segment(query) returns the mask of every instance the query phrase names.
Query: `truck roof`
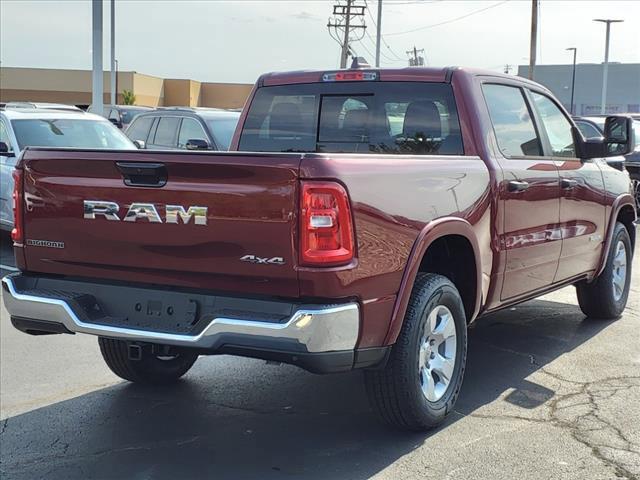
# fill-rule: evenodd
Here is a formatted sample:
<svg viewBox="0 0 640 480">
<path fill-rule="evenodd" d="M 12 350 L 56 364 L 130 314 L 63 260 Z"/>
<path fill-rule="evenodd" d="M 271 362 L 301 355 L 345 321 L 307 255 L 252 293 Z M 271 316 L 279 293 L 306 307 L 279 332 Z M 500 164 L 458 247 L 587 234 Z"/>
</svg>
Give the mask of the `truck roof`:
<svg viewBox="0 0 640 480">
<path fill-rule="evenodd" d="M 393 68 L 375 68 L 311 70 L 280 72 L 273 72 L 262 75 L 258 81 L 259 86 L 269 86 L 293 84 L 322 82 L 323 75 L 327 73 L 342 72 L 378 72 L 380 81 L 413 81 L 436 82 L 448 82 L 454 72 L 461 72 L 469 76 L 483 76 L 500 77 L 510 79 L 516 78 L 520 81 L 538 86 L 540 85 L 523 77 L 519 77 L 485 69 L 451 66 L 453 67 L 415 67 Z"/>
</svg>

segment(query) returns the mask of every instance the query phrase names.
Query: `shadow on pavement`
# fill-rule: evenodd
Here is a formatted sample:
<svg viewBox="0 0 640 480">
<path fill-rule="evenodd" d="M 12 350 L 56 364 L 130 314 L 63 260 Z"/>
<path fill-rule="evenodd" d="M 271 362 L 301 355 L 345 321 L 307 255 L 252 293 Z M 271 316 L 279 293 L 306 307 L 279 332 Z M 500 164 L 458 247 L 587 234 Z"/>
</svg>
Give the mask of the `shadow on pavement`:
<svg viewBox="0 0 640 480">
<path fill-rule="evenodd" d="M 504 400 L 525 409 L 536 408 L 553 396 L 555 392 L 526 380 L 528 376 L 546 364 L 581 345 L 610 323 L 587 321 L 577 307 L 548 301 L 535 301 L 480 319 L 470 330 L 468 364 L 464 386 L 454 414 L 445 426 L 429 434 L 409 434 L 390 430 L 379 424 L 368 406 L 359 372 L 330 376 L 317 376 L 289 367 L 274 367 L 255 360 L 220 357 L 201 358 L 192 372 L 177 386 L 170 389 L 145 388 L 124 383 L 10 418 L 3 424 L 0 439 L 1 458 L 0 477 L 16 479 L 123 478 L 142 479 L 229 478 L 240 479 L 301 478 L 364 479 L 372 476 L 422 444 L 430 436 L 438 436 L 452 424 L 482 406 L 495 400 L 507 390 L 512 390 Z"/>
</svg>

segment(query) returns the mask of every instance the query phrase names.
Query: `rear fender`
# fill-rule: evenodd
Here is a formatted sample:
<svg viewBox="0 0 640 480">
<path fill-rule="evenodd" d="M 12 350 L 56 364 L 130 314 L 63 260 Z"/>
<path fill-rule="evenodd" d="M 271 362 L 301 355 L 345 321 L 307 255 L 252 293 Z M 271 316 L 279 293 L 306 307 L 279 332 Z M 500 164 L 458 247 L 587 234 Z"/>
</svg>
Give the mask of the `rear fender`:
<svg viewBox="0 0 640 480">
<path fill-rule="evenodd" d="M 470 319 L 474 319 L 480 310 L 482 294 L 482 270 L 480 260 L 480 252 L 476 236 L 471 224 L 462 218 L 454 217 L 445 217 L 433 221 L 424 227 L 414 244 L 403 277 L 400 288 L 394 307 L 389 330 L 385 339 L 384 345 L 394 344 L 402 327 L 404 318 L 417 274 L 424 255 L 433 242 L 442 237 L 450 235 L 458 235 L 466 238 L 472 246 L 474 255 L 476 271 L 476 292 L 475 307 Z"/>
</svg>

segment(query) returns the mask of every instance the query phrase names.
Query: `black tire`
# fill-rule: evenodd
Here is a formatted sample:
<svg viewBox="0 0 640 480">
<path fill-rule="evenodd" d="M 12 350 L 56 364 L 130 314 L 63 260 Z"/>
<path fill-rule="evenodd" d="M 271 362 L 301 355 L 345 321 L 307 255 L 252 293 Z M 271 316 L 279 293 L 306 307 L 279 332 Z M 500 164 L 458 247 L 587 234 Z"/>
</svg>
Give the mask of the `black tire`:
<svg viewBox="0 0 640 480">
<path fill-rule="evenodd" d="M 467 328 L 464 307 L 458 291 L 452 282 L 444 276 L 432 274 L 419 274 L 415 282 L 402 329 L 396 342 L 393 347 L 387 364 L 383 369 L 365 371 L 365 382 L 368 396 L 373 408 L 385 423 L 404 430 L 422 431 L 437 427 L 452 410 L 459 394 L 464 374 L 467 354 Z M 445 306 L 452 314 L 456 337 L 456 347 L 453 371 L 450 382 L 441 397 L 435 401 L 428 400 L 421 387 L 420 360 L 420 351 L 428 315 L 440 306 Z"/>
<path fill-rule="evenodd" d="M 576 285 L 578 302 L 583 313 L 589 318 L 609 320 L 619 318 L 626 306 L 630 285 L 632 261 L 632 247 L 628 231 L 623 224 L 618 222 L 615 226 L 612 240 L 605 267 L 601 274 L 591 283 L 581 282 Z M 616 268 L 614 261 L 619 243 L 624 244 L 626 256 L 626 280 L 621 294 L 618 299 L 614 293 L 614 272 Z"/>
<path fill-rule="evenodd" d="M 143 348 L 140 360 L 133 360 L 128 357 L 128 345 L 125 341 L 99 337 L 99 344 L 101 353 L 107 365 L 113 373 L 121 378 L 135 383 L 150 384 L 168 384 L 176 381 L 190 369 L 198 358 L 197 354 L 181 352 L 169 358 L 161 358 L 152 353 L 151 348 Z"/>
</svg>

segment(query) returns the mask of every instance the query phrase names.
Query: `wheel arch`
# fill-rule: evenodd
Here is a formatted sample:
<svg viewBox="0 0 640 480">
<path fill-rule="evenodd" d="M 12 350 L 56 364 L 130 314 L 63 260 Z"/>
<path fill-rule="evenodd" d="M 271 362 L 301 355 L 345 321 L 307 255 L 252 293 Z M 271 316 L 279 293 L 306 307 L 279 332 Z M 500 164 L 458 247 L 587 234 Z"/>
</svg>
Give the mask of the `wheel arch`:
<svg viewBox="0 0 640 480">
<path fill-rule="evenodd" d="M 460 255 L 445 257 L 454 260 L 454 264 L 448 271 L 441 266 L 448 264 L 437 255 L 439 268 L 429 273 L 437 273 L 446 276 L 454 283 L 461 293 L 468 324 L 476 317 L 480 309 L 482 297 L 481 278 L 482 272 L 479 245 L 473 228 L 469 222 L 459 217 L 446 217 L 434 221 L 425 226 L 414 243 L 402 280 L 391 318 L 390 326 L 384 344 L 388 345 L 394 343 L 399 335 L 417 274 L 430 266 L 435 252 L 442 253 L 442 248 L 461 247 L 465 248 Z M 474 269 L 473 279 L 466 279 L 461 283 L 461 268 L 471 262 Z"/>
<path fill-rule="evenodd" d="M 636 214 L 634 200 L 629 193 L 618 196 L 613 203 L 611 209 L 611 213 L 607 227 L 604 247 L 601 254 L 599 265 L 594 278 L 597 278 L 605 268 L 608 255 L 612 243 L 615 226 L 618 221 L 624 225 L 629 233 L 631 239 L 632 249 L 635 249 L 636 233 L 635 224 L 637 219 Z"/>
</svg>

